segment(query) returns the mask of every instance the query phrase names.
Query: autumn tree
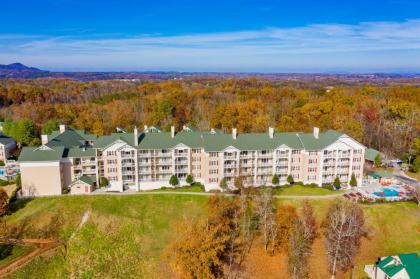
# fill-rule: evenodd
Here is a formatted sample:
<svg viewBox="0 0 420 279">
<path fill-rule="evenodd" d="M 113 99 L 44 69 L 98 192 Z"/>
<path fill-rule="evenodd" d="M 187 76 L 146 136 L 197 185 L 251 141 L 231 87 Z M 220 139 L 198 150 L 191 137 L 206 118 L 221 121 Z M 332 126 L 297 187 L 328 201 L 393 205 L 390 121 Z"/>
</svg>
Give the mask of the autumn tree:
<svg viewBox="0 0 420 279">
<path fill-rule="evenodd" d="M 290 236 L 292 232 L 294 222 L 297 220 L 298 216 L 294 207 L 290 206 L 277 206 L 277 216 L 276 220 L 277 226 L 277 232 L 274 244 L 271 251 L 273 254 L 276 250 L 283 251 L 287 251 L 289 247 L 289 242 Z"/>
<path fill-rule="evenodd" d="M 364 225 L 365 220 L 362 209 L 357 204 L 349 202 L 350 201 L 340 199 L 333 202 L 329 208 L 323 224 L 324 230 L 324 234 L 326 241 L 326 250 L 328 259 L 328 263 L 332 278 L 334 278 L 338 270 L 345 272 L 352 267 L 360 245 L 360 241 L 365 232 Z"/>
<path fill-rule="evenodd" d="M 6 192 L 2 189 L 0 189 L 0 218 L 6 214 L 8 209 L 9 203 L 9 198 Z"/>
</svg>

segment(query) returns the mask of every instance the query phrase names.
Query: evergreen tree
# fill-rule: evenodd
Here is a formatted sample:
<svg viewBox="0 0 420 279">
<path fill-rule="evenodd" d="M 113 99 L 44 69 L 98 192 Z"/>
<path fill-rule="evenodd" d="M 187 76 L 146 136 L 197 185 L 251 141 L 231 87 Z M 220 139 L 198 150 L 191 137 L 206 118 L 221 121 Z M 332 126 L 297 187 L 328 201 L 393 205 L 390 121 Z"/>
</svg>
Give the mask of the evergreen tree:
<svg viewBox="0 0 420 279">
<path fill-rule="evenodd" d="M 350 183 L 351 186 L 356 187 L 357 185 L 357 181 L 355 176 L 354 173 L 352 173 Z"/>
<path fill-rule="evenodd" d="M 177 176 L 173 175 L 172 175 L 169 181 L 170 185 L 174 186 L 174 187 L 179 185 L 179 181 Z"/>
<path fill-rule="evenodd" d="M 334 179 L 333 186 L 336 188 L 334 189 L 339 189 L 341 187 L 341 183 L 339 178 L 337 175 L 336 178 Z"/>
<path fill-rule="evenodd" d="M 278 185 L 279 183 L 279 177 L 275 174 L 272 179 L 272 184 L 274 185 Z"/>
<path fill-rule="evenodd" d="M 189 174 L 186 179 L 186 182 L 191 185 L 194 183 L 194 177 L 190 174 Z"/>
</svg>

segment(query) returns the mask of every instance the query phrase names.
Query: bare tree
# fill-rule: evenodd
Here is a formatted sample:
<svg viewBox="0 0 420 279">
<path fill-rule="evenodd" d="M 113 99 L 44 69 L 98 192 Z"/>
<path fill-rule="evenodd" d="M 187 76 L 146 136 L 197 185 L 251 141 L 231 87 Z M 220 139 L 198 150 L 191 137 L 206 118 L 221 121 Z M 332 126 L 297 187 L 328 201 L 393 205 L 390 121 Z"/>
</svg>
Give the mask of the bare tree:
<svg viewBox="0 0 420 279">
<path fill-rule="evenodd" d="M 289 272 L 293 279 L 309 278 L 308 258 L 311 254 L 311 242 L 309 238 L 306 229 L 301 219 L 297 219 L 293 226 L 292 233 L 290 236 L 290 241 L 288 253 L 288 266 Z"/>
<path fill-rule="evenodd" d="M 333 279 L 335 278 L 337 270 L 347 271 L 352 266 L 360 244 L 360 240 L 364 233 L 364 217 L 362 209 L 357 204 L 341 199 L 334 202 L 329 209 L 324 224 L 324 233 L 326 240 L 326 247 L 330 271 Z"/>
<path fill-rule="evenodd" d="M 420 207 L 420 186 L 417 182 L 417 184 L 415 184 L 413 188 L 414 188 L 414 198 L 416 199 L 418 207 Z"/>
<path fill-rule="evenodd" d="M 302 204 L 301 217 L 295 221 L 292 228 L 292 232 L 290 236 L 289 242 L 288 257 L 288 267 L 290 275 L 295 279 L 308 278 L 309 274 L 308 259 L 312 252 L 312 244 L 316 237 L 317 233 L 317 226 L 312 207 L 306 199 Z"/>
<path fill-rule="evenodd" d="M 265 250 L 267 251 L 271 236 L 274 232 L 275 223 L 276 223 L 274 211 L 272 192 L 269 188 L 261 191 L 260 194 L 255 197 L 257 214 L 259 219 L 259 224 L 264 238 L 264 242 Z"/>
<path fill-rule="evenodd" d="M 307 200 L 305 200 L 302 205 L 301 217 L 303 226 L 304 226 L 305 232 L 305 238 L 309 240 L 311 245 L 312 244 L 317 235 L 317 226 L 316 221 L 314 216 L 314 212 L 313 208 Z"/>
</svg>

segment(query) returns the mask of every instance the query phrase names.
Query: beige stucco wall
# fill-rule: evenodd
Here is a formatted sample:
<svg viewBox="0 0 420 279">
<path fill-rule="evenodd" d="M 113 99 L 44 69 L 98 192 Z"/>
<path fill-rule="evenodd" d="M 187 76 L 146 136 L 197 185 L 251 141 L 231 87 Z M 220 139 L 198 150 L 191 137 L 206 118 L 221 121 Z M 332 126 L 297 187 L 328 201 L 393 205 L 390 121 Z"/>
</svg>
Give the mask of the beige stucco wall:
<svg viewBox="0 0 420 279">
<path fill-rule="evenodd" d="M 22 188 L 22 192 L 23 196 L 34 196 L 57 195 L 62 195 L 62 183 L 60 167 L 60 162 L 41 162 L 37 163 L 33 163 L 21 163 L 20 166 L 21 170 Z"/>
<path fill-rule="evenodd" d="M 90 193 L 92 190 L 92 186 L 88 184 L 81 181 L 76 181 L 71 185 L 71 189 L 70 193 L 73 194 L 81 194 Z"/>
</svg>

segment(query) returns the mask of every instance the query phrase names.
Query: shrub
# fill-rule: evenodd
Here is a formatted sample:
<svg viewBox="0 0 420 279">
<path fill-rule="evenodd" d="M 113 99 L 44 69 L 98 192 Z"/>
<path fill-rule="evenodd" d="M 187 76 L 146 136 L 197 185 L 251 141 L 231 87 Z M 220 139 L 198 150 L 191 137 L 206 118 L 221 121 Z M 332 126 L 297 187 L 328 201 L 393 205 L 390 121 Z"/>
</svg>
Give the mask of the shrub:
<svg viewBox="0 0 420 279">
<path fill-rule="evenodd" d="M 326 184 L 322 186 L 322 188 L 327 189 L 333 191 L 335 190 L 334 186 L 330 184 Z"/>
<path fill-rule="evenodd" d="M 100 187 L 105 187 L 109 185 L 109 182 L 107 178 L 105 177 L 100 177 Z"/>
<path fill-rule="evenodd" d="M 0 160 L 0 166 L 5 166 L 5 164 L 3 160 Z"/>
<path fill-rule="evenodd" d="M 287 180 L 288 183 L 290 184 L 294 184 L 294 180 L 292 176 L 290 175 L 288 175 Z"/>
<path fill-rule="evenodd" d="M 9 181 L 0 179 L 0 186 L 5 186 L 9 185 Z"/>
</svg>

